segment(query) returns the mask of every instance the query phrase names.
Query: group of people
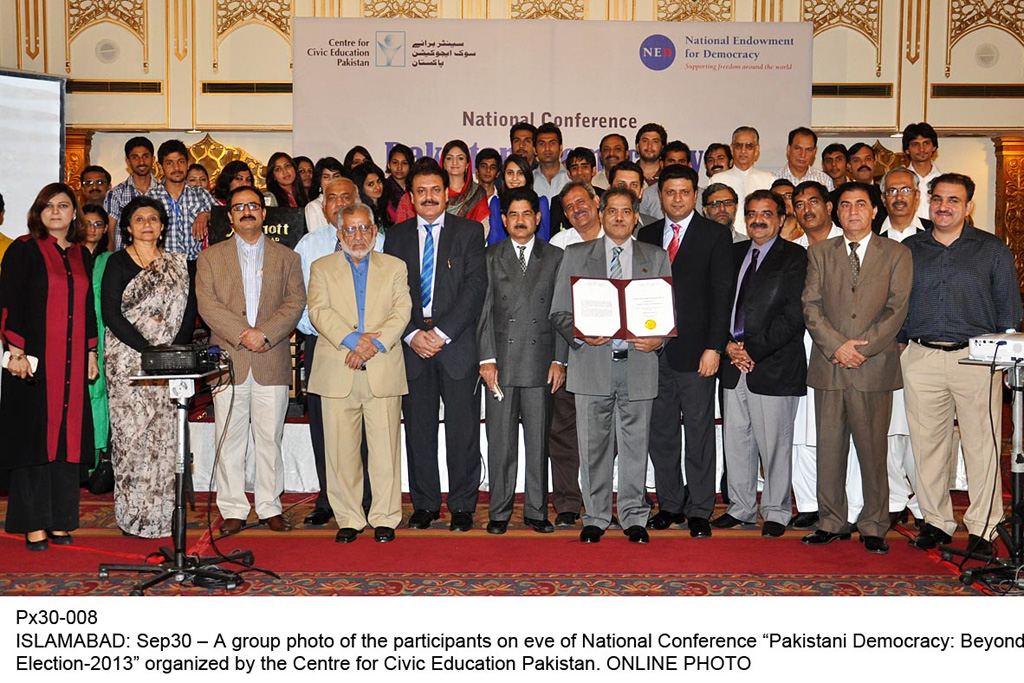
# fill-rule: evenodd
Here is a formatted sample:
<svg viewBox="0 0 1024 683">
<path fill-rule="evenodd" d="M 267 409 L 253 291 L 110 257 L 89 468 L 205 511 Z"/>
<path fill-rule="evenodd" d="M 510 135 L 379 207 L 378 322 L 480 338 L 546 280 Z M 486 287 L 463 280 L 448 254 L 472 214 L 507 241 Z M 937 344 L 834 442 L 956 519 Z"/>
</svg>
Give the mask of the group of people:
<svg viewBox="0 0 1024 683">
<path fill-rule="evenodd" d="M 77 521 L 78 472 L 105 449 L 114 456 L 116 520 L 126 534 L 153 537 L 169 533 L 173 426 L 161 387 L 130 382 L 142 347 L 191 340 L 197 314 L 233 360 L 232 386 L 215 390 L 217 502 L 223 535 L 244 529 L 251 509 L 245 490 L 245 455 L 250 434 L 255 444 L 255 508 L 260 524 L 285 533 L 281 441 L 292 371 L 288 340 L 296 326 L 303 335 L 311 437 L 320 491 L 305 524 L 318 527 L 336 518 L 338 543 L 352 543 L 368 525 L 378 543 L 392 541 L 401 520 L 401 423 L 404 419 L 412 529 L 429 529 L 447 504 L 452 532 L 472 529 L 481 482 L 480 413 L 482 392 L 487 434 L 488 533 L 505 534 L 512 516 L 522 430 L 525 447 L 524 525 L 540 533 L 581 526 L 580 541 L 594 544 L 614 525 L 633 543 L 649 543 L 650 533 L 685 524 L 695 539 L 762 519 L 762 536 L 780 537 L 791 527 L 813 531 L 802 539 L 811 546 L 849 539 L 855 527 L 869 553 L 886 553 L 886 532 L 910 510 L 920 530 L 912 545 L 925 550 L 950 541 L 956 529 L 948 486 L 957 457 L 953 421 L 957 416 L 971 502 L 964 519 L 972 551 L 986 553 L 1003 512 L 998 464 L 1001 393 L 986 369 L 959 364 L 971 336 L 1016 329 L 1023 317 L 1013 258 L 1004 242 L 970 224 L 974 184 L 966 175 L 940 172 L 934 161 L 939 139 L 927 122 L 908 126 L 902 138 L 909 165 L 889 170 L 876 185 L 874 149 L 864 143 L 826 146 L 817 170 L 817 135 L 803 126 L 788 134 L 785 166 L 772 172 L 759 169 L 759 131 L 746 125 L 706 149 L 695 169 L 692 150 L 653 122 L 638 129 L 633 146 L 619 133 L 566 152 L 557 126 L 518 123 L 509 132 L 510 155 L 450 141 L 438 161 L 394 144 L 382 171 L 363 147 L 315 162 L 278 151 L 267 163 L 266 193 L 255 188 L 253 170 L 237 160 L 224 167 L 210 190 L 206 170 L 189 166 L 185 145 L 172 139 L 155 151 L 163 180 L 152 177 L 154 145 L 140 136 L 124 146 L 131 175 L 116 187 L 100 166 L 82 171 L 82 199 L 62 183 L 44 187 L 29 214 L 29 233 L 9 246 L 0 267 L 3 340 L 10 354 L 0 396 L 0 421 L 14 438 L 0 465 L 11 472 L 7 527 L 34 549 L 69 542 Z M 676 326 L 674 337 L 584 337 L 574 325 L 572 283 L 578 277 L 624 280 L 672 277 Z M 293 251 L 263 235 L 266 206 L 303 208 L 307 231 Z M 206 231 L 212 206 L 225 205 L 233 237 L 211 245 Z M 722 408 L 726 478 L 716 476 L 715 402 Z M 443 402 L 447 496 L 442 496 L 437 434 Z M 646 488 L 648 460 L 653 464 L 657 511 Z M 728 510 L 712 517 L 720 482 Z"/>
</svg>

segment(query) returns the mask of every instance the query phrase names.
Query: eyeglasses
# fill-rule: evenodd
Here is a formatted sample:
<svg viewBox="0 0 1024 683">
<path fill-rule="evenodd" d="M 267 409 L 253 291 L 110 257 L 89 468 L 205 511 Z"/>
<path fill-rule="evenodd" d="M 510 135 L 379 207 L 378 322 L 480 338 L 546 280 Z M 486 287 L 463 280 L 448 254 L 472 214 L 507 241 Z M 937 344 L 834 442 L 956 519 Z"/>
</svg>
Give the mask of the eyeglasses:
<svg viewBox="0 0 1024 683">
<path fill-rule="evenodd" d="M 106 227 L 106 224 L 102 221 L 85 221 L 85 226 L 88 228 L 100 229 Z"/>
<path fill-rule="evenodd" d="M 732 147 L 749 150 L 753 150 L 756 147 L 757 143 L 753 142 L 735 142 L 736 141 L 732 142 Z"/>
<path fill-rule="evenodd" d="M 89 186 L 102 185 L 106 183 L 106 180 L 102 180 L 96 179 L 98 180 L 86 180 L 82 181 L 82 186 Z"/>
<path fill-rule="evenodd" d="M 240 203 L 234 204 L 230 207 L 233 212 L 241 212 L 245 210 L 254 211 L 258 209 L 262 208 L 260 203 L 256 202 L 249 202 L 245 203 Z"/>
<path fill-rule="evenodd" d="M 724 207 L 728 208 L 736 205 L 738 201 L 731 199 L 725 199 L 721 200 L 716 200 L 705 203 L 705 207 L 708 207 L 712 209 L 716 209 Z"/>
<path fill-rule="evenodd" d="M 368 225 L 362 224 L 357 226 L 345 226 L 340 228 L 341 232 L 348 235 L 353 235 L 358 230 L 359 232 L 364 234 L 372 231 L 375 226 L 373 225 Z"/>
<path fill-rule="evenodd" d="M 908 186 L 896 188 L 888 188 L 885 190 L 885 194 L 891 197 L 894 197 L 898 195 L 908 195 L 914 192 L 916 190 L 912 187 Z"/>
</svg>

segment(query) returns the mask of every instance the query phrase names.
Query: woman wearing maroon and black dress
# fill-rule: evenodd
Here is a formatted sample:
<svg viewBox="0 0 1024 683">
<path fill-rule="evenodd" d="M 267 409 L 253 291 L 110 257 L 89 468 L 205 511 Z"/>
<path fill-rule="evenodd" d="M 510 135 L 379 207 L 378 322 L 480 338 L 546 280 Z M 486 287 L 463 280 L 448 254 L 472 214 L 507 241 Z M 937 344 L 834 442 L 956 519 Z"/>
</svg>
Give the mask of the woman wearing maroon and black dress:
<svg viewBox="0 0 1024 683">
<path fill-rule="evenodd" d="M 94 454 L 91 412 L 87 381 L 98 376 L 95 309 L 91 287 L 92 257 L 81 243 L 83 235 L 74 191 L 62 182 L 43 187 L 28 213 L 28 234 L 15 241 L 7 250 L 0 271 L 0 314 L 2 333 L 11 357 L 3 374 L 0 397 L 0 432 L 5 436 L 0 455 L 0 468 L 11 471 L 6 525 L 6 532 L 24 534 L 29 550 L 46 550 L 49 541 L 63 546 L 72 543 L 70 532 L 78 528 L 80 467 L 89 465 Z M 29 356 L 38 359 L 38 366 L 32 371 Z"/>
</svg>

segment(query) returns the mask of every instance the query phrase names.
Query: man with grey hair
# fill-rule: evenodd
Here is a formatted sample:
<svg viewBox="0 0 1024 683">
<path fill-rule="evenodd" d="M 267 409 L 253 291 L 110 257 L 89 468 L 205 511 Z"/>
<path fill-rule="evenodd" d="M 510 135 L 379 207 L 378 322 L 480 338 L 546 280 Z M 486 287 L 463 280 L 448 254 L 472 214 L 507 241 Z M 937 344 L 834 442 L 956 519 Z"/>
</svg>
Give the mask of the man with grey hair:
<svg viewBox="0 0 1024 683">
<path fill-rule="evenodd" d="M 735 223 L 738 211 L 738 197 L 736 191 L 725 183 L 714 182 L 704 189 L 702 196 L 702 204 L 705 217 L 729 229 L 734 243 L 750 239 L 745 235 L 740 233 L 736 230 Z"/>
<path fill-rule="evenodd" d="M 888 215 L 880 227 L 881 235 L 900 242 L 912 235 L 931 229 L 933 225 L 931 220 L 917 216 L 917 208 L 920 198 L 920 182 L 916 174 L 908 168 L 900 166 L 892 169 L 883 176 L 880 187 L 881 196 Z"/>
<path fill-rule="evenodd" d="M 410 319 L 412 307 L 405 263 L 400 259 L 374 251 L 377 229 L 371 207 L 355 202 L 337 211 L 337 239 L 340 250 L 317 260 L 310 269 L 308 316 L 322 338 L 309 380 L 310 391 L 321 397 L 324 419 L 328 496 L 339 526 L 335 542 L 352 543 L 367 524 L 374 528 L 374 539 L 382 544 L 394 540 L 396 528 L 401 521 L 401 462 L 400 429 L 401 397 L 408 393 L 401 337 Z M 368 517 L 362 506 L 364 468 L 359 452 L 365 440 L 369 455 L 366 464 L 373 495 Z"/>
<path fill-rule="evenodd" d="M 307 407 L 313 453 L 319 488 L 319 492 L 312 512 L 305 517 L 304 524 L 311 526 L 322 526 L 332 518 L 333 514 L 327 491 L 323 416 L 320 396 L 307 389 Z M 304 283 L 308 289 L 312 263 L 320 258 L 341 250 L 341 234 L 335 229 L 322 229 L 307 233 L 301 238 L 295 249 L 301 258 Z M 339 211 L 355 202 L 359 195 L 355 184 L 347 178 L 338 178 L 329 182 L 323 189 L 323 214 L 330 226 L 337 228 Z M 297 327 L 305 336 L 303 368 L 308 385 L 313 365 L 318 333 L 310 322 L 308 308 L 303 313 Z M 370 506 L 368 478 L 365 485 L 364 507 Z M 376 248 L 379 252 L 382 247 L 382 239 L 378 235 Z"/>
<path fill-rule="evenodd" d="M 742 206 L 746 195 L 759 189 L 769 189 L 775 178 L 771 173 L 753 167 L 760 155 L 759 136 L 757 129 L 750 126 L 740 126 L 734 130 L 730 145 L 733 161 L 732 168 L 717 173 L 714 177 L 715 183 L 723 183 L 731 187 L 737 195 L 737 206 Z M 745 227 L 742 220 L 735 230 L 745 235 Z"/>
</svg>

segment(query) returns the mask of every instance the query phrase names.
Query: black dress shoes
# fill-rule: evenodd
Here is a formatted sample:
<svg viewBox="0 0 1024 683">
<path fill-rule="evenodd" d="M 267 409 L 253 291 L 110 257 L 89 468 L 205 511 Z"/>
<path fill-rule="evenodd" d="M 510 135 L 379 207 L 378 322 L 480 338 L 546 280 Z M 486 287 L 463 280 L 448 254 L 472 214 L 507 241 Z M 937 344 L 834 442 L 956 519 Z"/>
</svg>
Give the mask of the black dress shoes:
<svg viewBox="0 0 1024 683">
<path fill-rule="evenodd" d="M 508 524 L 508 521 L 496 520 L 490 520 L 487 525 L 486 530 L 488 534 L 500 535 L 506 533 Z"/>
<path fill-rule="evenodd" d="M 561 512 L 556 515 L 554 523 L 556 527 L 573 527 L 579 519 L 579 514 L 572 512 Z"/>
<path fill-rule="evenodd" d="M 47 536 L 44 536 L 40 539 L 36 541 L 30 541 L 26 533 L 26 537 L 25 541 L 27 550 L 32 551 L 44 551 L 49 549 L 49 542 Z"/>
<path fill-rule="evenodd" d="M 61 546 L 73 545 L 73 540 L 69 532 L 59 535 L 57 535 L 48 530 L 46 533 L 51 544 Z"/>
<path fill-rule="evenodd" d="M 969 534 L 967 546 L 966 548 L 968 552 L 991 557 L 993 552 L 993 546 L 991 542 L 975 534 Z M 50 540 L 54 540 L 52 536 Z"/>
<path fill-rule="evenodd" d="M 691 516 L 688 521 L 689 531 L 690 536 L 694 538 L 708 538 L 712 536 L 711 527 L 708 519 L 700 517 L 693 517 Z"/>
<path fill-rule="evenodd" d="M 659 512 L 650 518 L 647 523 L 648 528 L 656 530 L 664 530 L 673 525 L 680 525 L 684 523 L 686 518 L 684 513 L 673 513 L 666 510 L 659 510 Z"/>
<path fill-rule="evenodd" d="M 941 544 L 947 544 L 952 542 L 952 537 L 942 530 L 930 524 L 925 524 L 925 526 L 917 536 L 909 542 L 910 546 L 925 550 L 933 549 Z"/>
<path fill-rule="evenodd" d="M 724 513 L 710 522 L 710 524 L 713 528 L 722 529 L 731 528 L 745 524 L 743 521 L 738 519 L 727 513 Z"/>
<path fill-rule="evenodd" d="M 794 516 L 789 525 L 797 529 L 804 529 L 809 528 L 815 525 L 819 522 L 819 515 L 817 511 L 812 512 L 801 512 Z"/>
<path fill-rule="evenodd" d="M 374 540 L 379 543 L 387 543 L 393 541 L 395 538 L 395 531 L 393 528 L 384 526 L 379 526 L 374 528 Z"/>
<path fill-rule="evenodd" d="M 860 539 L 869 553 L 878 554 L 887 554 L 889 551 L 889 547 L 884 538 L 875 536 L 861 536 Z"/>
<path fill-rule="evenodd" d="M 336 534 L 335 541 L 337 543 L 341 543 L 345 544 L 353 542 L 361 532 L 361 530 L 346 527 L 344 528 L 340 528 Z"/>
<path fill-rule="evenodd" d="M 536 519 L 524 517 L 523 522 L 534 531 L 540 533 L 553 533 L 554 527 L 548 519 Z"/>
<path fill-rule="evenodd" d="M 452 514 L 450 524 L 450 531 L 468 532 L 473 526 L 473 513 L 465 511 L 454 511 Z"/>
<path fill-rule="evenodd" d="M 423 530 L 430 528 L 432 522 L 439 519 L 440 515 L 438 511 L 419 510 L 415 510 L 408 520 L 408 528 Z"/>
<path fill-rule="evenodd" d="M 649 534 L 644 526 L 635 525 L 630 527 L 623 532 L 627 537 L 630 543 L 647 544 L 650 542 Z"/>
<path fill-rule="evenodd" d="M 304 522 L 304 526 L 322 526 L 328 523 L 333 517 L 333 511 L 328 508 L 316 507 L 312 512 L 305 517 Z"/>
<path fill-rule="evenodd" d="M 785 525 L 772 521 L 765 521 L 762 528 L 761 535 L 764 537 L 778 538 L 783 536 L 785 532 Z"/>
<path fill-rule="evenodd" d="M 826 545 L 837 540 L 843 541 L 850 540 L 852 536 L 850 532 L 842 533 L 834 533 L 818 529 L 801 539 L 803 544 L 817 546 Z"/>
<path fill-rule="evenodd" d="M 580 534 L 580 541 L 583 543 L 598 543 L 605 531 L 596 525 L 588 525 L 584 526 Z"/>
</svg>

